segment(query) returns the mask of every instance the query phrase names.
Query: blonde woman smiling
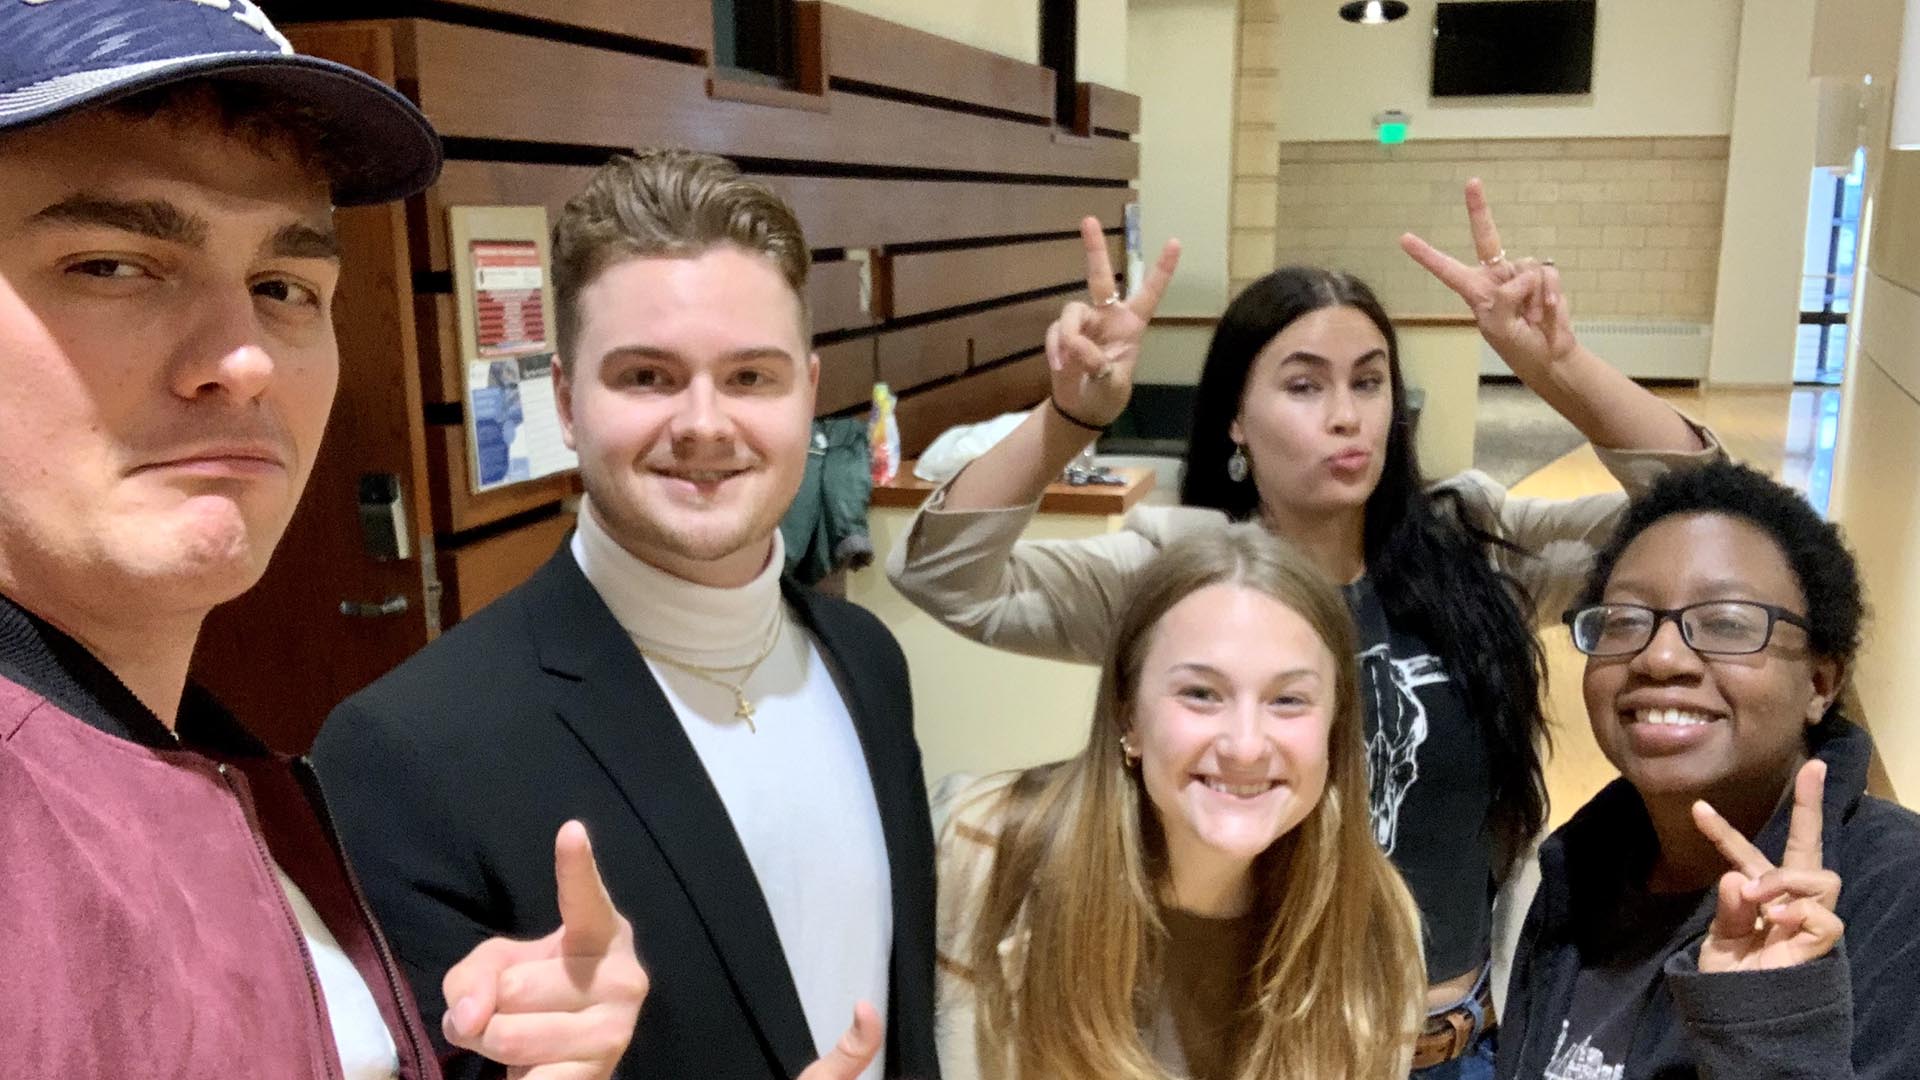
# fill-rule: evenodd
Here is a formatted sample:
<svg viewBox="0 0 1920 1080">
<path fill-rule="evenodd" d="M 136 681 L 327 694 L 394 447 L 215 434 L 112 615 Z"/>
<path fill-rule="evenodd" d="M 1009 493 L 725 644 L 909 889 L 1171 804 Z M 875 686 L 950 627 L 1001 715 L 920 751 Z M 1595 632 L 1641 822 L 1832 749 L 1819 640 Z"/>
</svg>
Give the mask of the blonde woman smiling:
<svg viewBox="0 0 1920 1080">
<path fill-rule="evenodd" d="M 1112 1080 L 1300 1078 L 1370 1080 L 1407 1075 L 1426 991 L 1417 912 L 1409 892 L 1370 835 L 1353 628 L 1341 593 L 1279 539 L 1255 524 L 1208 531 L 1173 543 L 1142 573 L 1112 643 L 1087 744 L 1074 759 L 982 780 L 950 780 L 935 799 L 940 841 L 940 1052 L 945 1080 Z"/>
</svg>

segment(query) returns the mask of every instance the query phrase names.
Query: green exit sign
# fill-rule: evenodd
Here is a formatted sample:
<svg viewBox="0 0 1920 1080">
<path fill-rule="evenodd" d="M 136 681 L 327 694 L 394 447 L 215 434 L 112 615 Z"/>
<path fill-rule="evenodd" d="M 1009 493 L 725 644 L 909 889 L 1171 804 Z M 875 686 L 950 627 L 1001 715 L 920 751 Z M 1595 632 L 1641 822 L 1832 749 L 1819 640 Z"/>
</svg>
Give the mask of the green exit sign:
<svg viewBox="0 0 1920 1080">
<path fill-rule="evenodd" d="M 1391 145 L 1405 143 L 1409 125 L 1405 122 L 1383 122 L 1377 126 L 1376 130 L 1378 142 L 1384 145 Z"/>
</svg>

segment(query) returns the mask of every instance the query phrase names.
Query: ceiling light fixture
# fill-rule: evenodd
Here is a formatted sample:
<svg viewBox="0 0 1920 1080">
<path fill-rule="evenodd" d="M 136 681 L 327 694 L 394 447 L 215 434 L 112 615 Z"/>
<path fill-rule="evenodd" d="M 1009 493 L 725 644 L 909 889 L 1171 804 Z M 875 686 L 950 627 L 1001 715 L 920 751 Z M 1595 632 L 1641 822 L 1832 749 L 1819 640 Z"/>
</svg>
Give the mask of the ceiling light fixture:
<svg viewBox="0 0 1920 1080">
<path fill-rule="evenodd" d="M 1408 14 L 1408 4 L 1399 0 L 1353 0 L 1340 6 L 1340 15 L 1345 21 L 1365 25 L 1379 25 L 1397 20 Z"/>
</svg>

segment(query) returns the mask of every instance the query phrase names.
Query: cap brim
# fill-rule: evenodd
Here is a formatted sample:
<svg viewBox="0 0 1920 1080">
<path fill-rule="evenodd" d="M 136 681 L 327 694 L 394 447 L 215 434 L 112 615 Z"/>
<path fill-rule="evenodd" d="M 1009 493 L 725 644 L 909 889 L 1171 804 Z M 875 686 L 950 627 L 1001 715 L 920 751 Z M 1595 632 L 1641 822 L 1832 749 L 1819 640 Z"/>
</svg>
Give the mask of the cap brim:
<svg viewBox="0 0 1920 1080">
<path fill-rule="evenodd" d="M 313 57 L 248 52 L 205 55 L 159 64 L 142 64 L 41 84 L 21 107 L 0 110 L 0 126 L 11 127 L 40 122 L 157 87 L 195 79 L 241 82 L 268 88 L 306 108 L 325 133 L 324 159 L 328 162 L 334 203 L 342 207 L 375 204 L 404 198 L 424 190 L 438 178 L 444 156 L 440 138 L 418 108 L 396 90 L 351 67 Z"/>
</svg>

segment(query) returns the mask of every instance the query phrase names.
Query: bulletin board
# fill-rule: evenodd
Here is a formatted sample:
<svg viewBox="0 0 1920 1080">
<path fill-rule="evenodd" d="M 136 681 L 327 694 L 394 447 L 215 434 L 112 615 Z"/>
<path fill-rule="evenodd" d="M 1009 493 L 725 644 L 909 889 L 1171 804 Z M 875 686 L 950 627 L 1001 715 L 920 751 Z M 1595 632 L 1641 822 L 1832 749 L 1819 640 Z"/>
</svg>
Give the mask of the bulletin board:
<svg viewBox="0 0 1920 1080">
<path fill-rule="evenodd" d="M 577 457 L 564 441 L 556 408 L 554 388 L 554 313 L 547 213 L 544 207 L 458 206 L 447 208 L 461 355 L 466 378 L 463 399 L 471 491 L 478 493 L 576 468 Z"/>
</svg>

